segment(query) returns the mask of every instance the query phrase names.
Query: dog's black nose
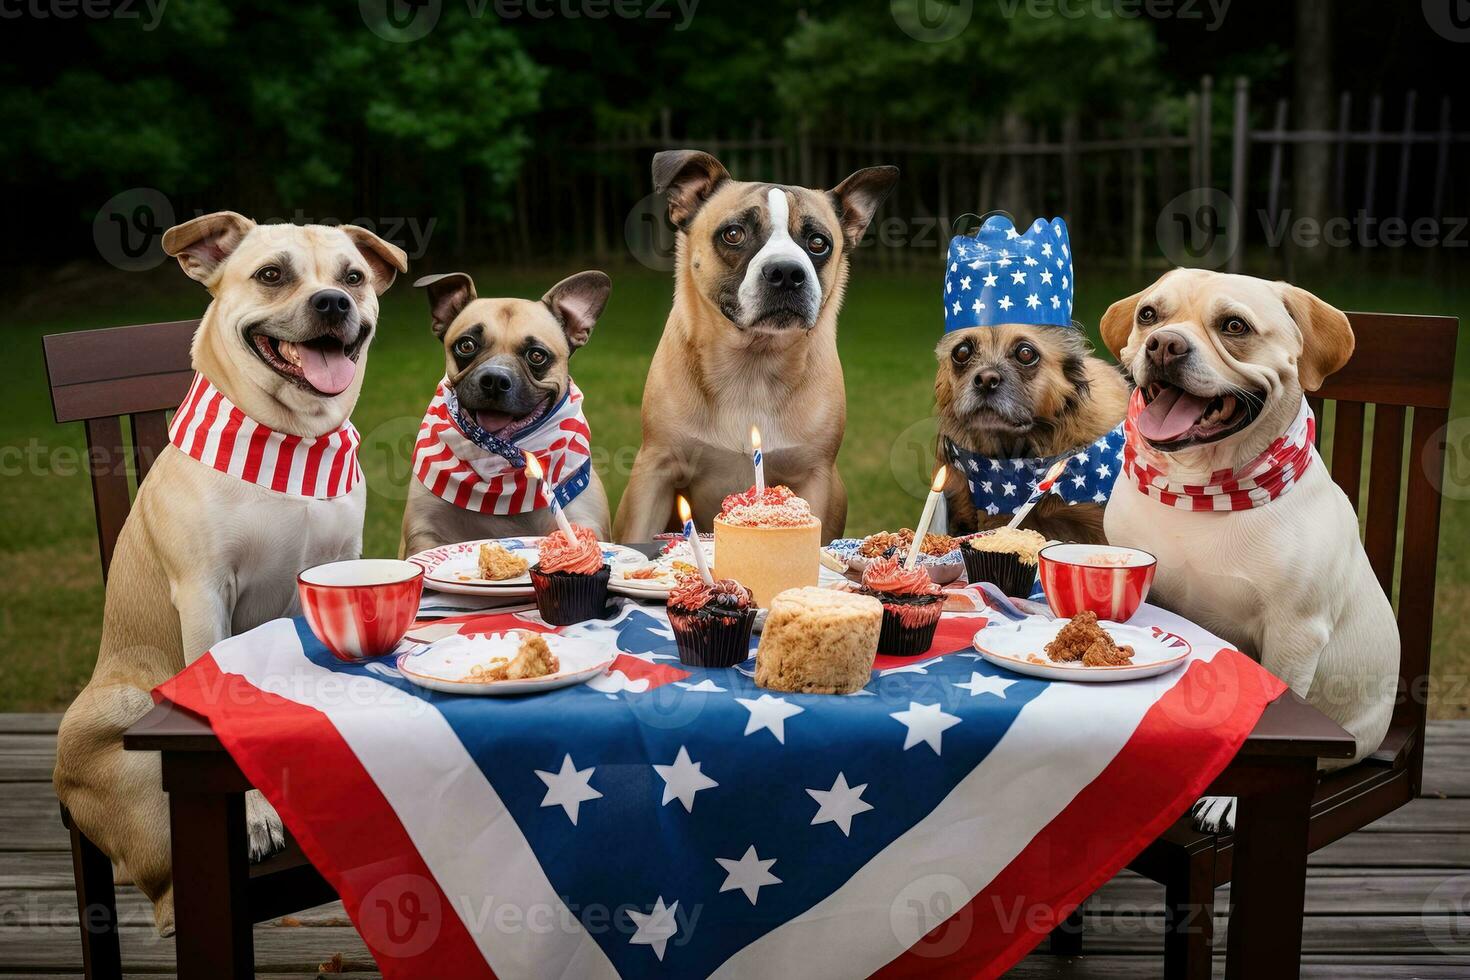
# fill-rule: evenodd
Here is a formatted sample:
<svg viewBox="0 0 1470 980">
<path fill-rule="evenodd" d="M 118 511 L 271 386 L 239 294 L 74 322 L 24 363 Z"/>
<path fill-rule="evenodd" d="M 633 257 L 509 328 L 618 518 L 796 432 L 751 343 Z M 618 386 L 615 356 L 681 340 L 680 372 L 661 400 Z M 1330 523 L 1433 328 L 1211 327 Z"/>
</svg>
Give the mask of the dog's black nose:
<svg viewBox="0 0 1470 980">
<path fill-rule="evenodd" d="M 1156 331 L 1148 337 L 1145 346 L 1149 359 L 1161 365 L 1168 365 L 1188 354 L 1191 348 L 1185 337 L 1171 331 Z"/>
<path fill-rule="evenodd" d="M 765 280 L 772 288 L 784 290 L 796 289 L 804 285 L 806 277 L 806 270 L 802 264 L 794 261 L 775 261 L 768 264 L 762 272 Z"/>
<path fill-rule="evenodd" d="M 352 299 L 342 290 L 329 288 L 318 291 L 311 296 L 308 302 L 317 315 L 329 322 L 336 322 L 342 320 L 352 310 Z"/>
<path fill-rule="evenodd" d="M 497 396 L 508 394 L 513 388 L 516 380 L 513 372 L 507 367 L 485 367 L 478 376 L 478 382 L 482 390 L 488 395 Z"/>
<path fill-rule="evenodd" d="M 976 388 L 982 391 L 993 391 L 1001 385 L 1003 379 L 999 371 L 993 368 L 984 368 L 977 372 L 973 381 Z"/>
</svg>

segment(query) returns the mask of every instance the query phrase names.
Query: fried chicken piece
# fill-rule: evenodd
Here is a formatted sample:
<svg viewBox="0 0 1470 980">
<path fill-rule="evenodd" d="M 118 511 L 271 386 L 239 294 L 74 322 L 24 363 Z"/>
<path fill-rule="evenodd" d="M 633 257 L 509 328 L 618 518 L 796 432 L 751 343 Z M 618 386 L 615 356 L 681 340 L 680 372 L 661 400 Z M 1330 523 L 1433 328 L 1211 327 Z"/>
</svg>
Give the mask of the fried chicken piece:
<svg viewBox="0 0 1470 980">
<path fill-rule="evenodd" d="M 1055 639 L 1045 647 L 1045 652 L 1053 662 L 1066 663 L 1081 661 L 1086 667 L 1120 666 L 1130 664 L 1134 653 L 1132 646 L 1118 646 L 1112 638 L 1099 624 L 1096 614 L 1090 611 L 1084 611 L 1071 619 L 1058 633 Z"/>
<path fill-rule="evenodd" d="M 471 679 L 480 682 L 527 679 L 544 676 L 557 672 L 560 668 L 559 661 L 541 635 L 527 631 L 520 631 L 521 639 L 516 656 L 508 660 L 496 659 L 486 666 L 473 666 L 470 672 Z"/>
<path fill-rule="evenodd" d="M 479 573 L 482 580 L 500 581 L 516 577 L 526 573 L 529 566 L 526 560 L 513 554 L 499 544 L 481 544 L 478 554 Z"/>
<path fill-rule="evenodd" d="M 1082 658 L 1083 666 L 1090 667 L 1124 666 L 1131 664 L 1134 651 L 1132 647 L 1127 645 L 1119 646 L 1104 632 L 1103 635 L 1087 648 Z"/>
</svg>

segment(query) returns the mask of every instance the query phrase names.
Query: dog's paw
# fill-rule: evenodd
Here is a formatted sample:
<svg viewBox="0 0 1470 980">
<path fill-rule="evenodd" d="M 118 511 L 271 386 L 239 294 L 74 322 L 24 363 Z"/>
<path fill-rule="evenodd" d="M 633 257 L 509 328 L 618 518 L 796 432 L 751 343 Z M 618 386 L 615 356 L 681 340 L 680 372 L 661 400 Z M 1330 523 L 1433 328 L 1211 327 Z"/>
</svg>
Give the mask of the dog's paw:
<svg viewBox="0 0 1470 980">
<path fill-rule="evenodd" d="M 258 790 L 251 790 L 245 794 L 247 830 L 250 861 L 257 862 L 285 847 L 285 833 L 283 824 L 277 812 Z"/>
<path fill-rule="evenodd" d="M 1202 797 L 1193 807 L 1191 813 L 1194 827 L 1201 832 L 1213 834 L 1230 834 L 1234 832 L 1237 798 L 1233 797 Z"/>
</svg>

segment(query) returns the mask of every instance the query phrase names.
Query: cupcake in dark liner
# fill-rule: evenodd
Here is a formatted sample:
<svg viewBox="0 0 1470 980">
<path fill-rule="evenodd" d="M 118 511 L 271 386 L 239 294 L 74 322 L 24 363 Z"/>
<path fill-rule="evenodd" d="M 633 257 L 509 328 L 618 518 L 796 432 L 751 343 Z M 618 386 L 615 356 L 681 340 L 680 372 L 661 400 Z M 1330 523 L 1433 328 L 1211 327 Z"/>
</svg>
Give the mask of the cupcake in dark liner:
<svg viewBox="0 0 1470 980">
<path fill-rule="evenodd" d="M 570 540 L 560 529 L 547 536 L 540 545 L 540 560 L 528 569 L 541 618 L 550 625 L 563 626 L 605 617 L 611 568 L 605 563 L 595 532 L 580 526 L 573 526 L 576 540 Z"/>
<path fill-rule="evenodd" d="M 905 569 L 896 556 L 871 561 L 863 572 L 862 591 L 879 599 L 884 609 L 878 644 L 878 653 L 893 656 L 913 656 L 927 651 L 932 644 L 944 603 L 943 593 L 924 568 Z"/>
<path fill-rule="evenodd" d="M 969 583 L 990 582 L 1008 596 L 1029 597 L 1032 593 L 1038 569 L 1038 552 L 1047 543 L 1045 537 L 1034 531 L 1022 529 L 1000 528 L 980 533 L 961 542 L 961 553 L 964 559 Z"/>
<path fill-rule="evenodd" d="M 716 580 L 713 585 L 706 585 L 700 576 L 682 576 L 670 594 L 667 609 L 681 662 L 687 665 L 710 668 L 732 667 L 746 660 L 750 654 L 750 639 L 757 612 L 750 590 L 730 579 Z"/>
</svg>

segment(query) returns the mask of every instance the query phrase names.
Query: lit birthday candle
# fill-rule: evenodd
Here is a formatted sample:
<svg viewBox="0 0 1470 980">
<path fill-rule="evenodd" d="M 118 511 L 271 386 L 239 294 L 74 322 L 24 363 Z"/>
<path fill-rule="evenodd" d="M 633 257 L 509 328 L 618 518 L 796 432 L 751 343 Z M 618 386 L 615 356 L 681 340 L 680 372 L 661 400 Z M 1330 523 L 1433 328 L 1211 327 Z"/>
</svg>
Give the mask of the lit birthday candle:
<svg viewBox="0 0 1470 980">
<path fill-rule="evenodd" d="M 683 523 L 683 532 L 690 545 L 697 568 L 702 579 L 706 585 L 713 585 L 713 580 L 703 550 L 701 541 L 692 519 L 692 513 L 689 502 L 680 494 L 677 498 L 677 507 L 679 515 Z"/>
<path fill-rule="evenodd" d="M 932 521 L 934 512 L 942 496 L 947 474 L 947 466 L 941 465 L 934 478 L 919 521 L 914 530 L 914 537 L 904 564 L 905 569 L 914 569 L 921 548 L 923 540 Z"/>
<path fill-rule="evenodd" d="M 753 424 L 750 431 L 751 442 L 753 449 L 753 456 L 755 479 L 755 483 L 758 499 L 764 495 L 765 485 L 761 436 L 759 429 Z"/>
<path fill-rule="evenodd" d="M 544 473 L 536 457 L 531 453 L 524 454 L 526 472 L 537 484 L 537 492 L 542 493 L 552 509 L 554 517 L 560 530 L 566 535 L 569 541 L 575 542 L 577 539 L 572 527 L 555 495 L 544 482 Z"/>
</svg>

